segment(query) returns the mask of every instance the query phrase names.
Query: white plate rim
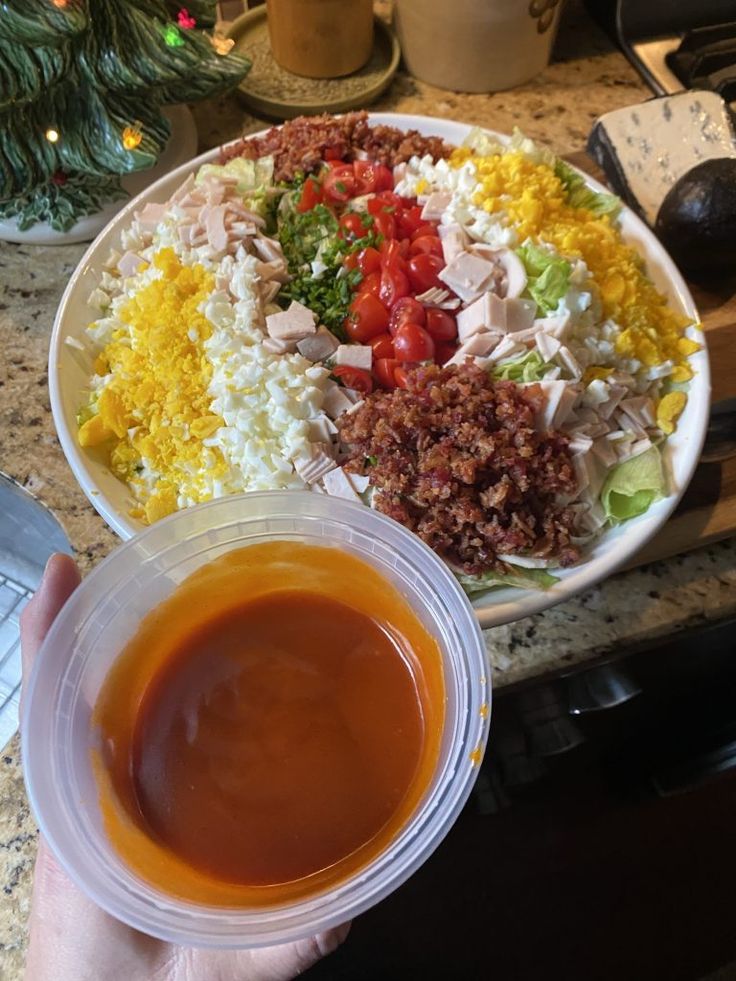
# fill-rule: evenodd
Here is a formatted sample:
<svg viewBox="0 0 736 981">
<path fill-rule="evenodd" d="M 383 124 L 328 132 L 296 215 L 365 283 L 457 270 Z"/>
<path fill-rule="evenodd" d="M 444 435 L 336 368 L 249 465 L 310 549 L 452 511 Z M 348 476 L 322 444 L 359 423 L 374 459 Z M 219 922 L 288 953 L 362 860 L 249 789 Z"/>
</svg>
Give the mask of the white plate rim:
<svg viewBox="0 0 736 981">
<path fill-rule="evenodd" d="M 704 332 L 702 348 L 689 359 L 696 374 L 690 385 L 688 403 L 674 437 L 667 442 L 666 462 L 672 481 L 672 460 L 677 464 L 677 485 L 669 496 L 653 505 L 645 514 L 604 535 L 584 561 L 568 570 L 560 570 L 560 580 L 547 591 L 501 589 L 474 600 L 473 604 L 482 628 L 496 627 L 538 613 L 595 585 L 620 569 L 661 529 L 681 499 L 698 463 L 706 431 L 710 405 L 710 371 Z M 218 146 L 192 159 L 156 181 L 121 209 L 86 250 L 63 293 L 53 325 L 49 351 L 49 388 L 52 413 L 61 446 L 77 481 L 93 507 L 124 541 L 144 527 L 120 512 L 92 480 L 91 462 L 86 458 L 67 419 L 63 401 L 64 387 L 61 378 L 62 358 L 68 355 L 67 336 L 73 336 L 66 323 L 68 310 L 85 277 L 102 264 L 116 234 L 136 210 L 168 190 L 168 194 L 194 170 L 218 157 L 222 148 Z M 677 267 L 649 228 L 625 205 L 620 216 L 626 239 L 635 241 L 650 267 L 656 263 L 658 277 L 674 302 L 697 323 L 700 319 L 693 298 Z M 394 113 L 370 113 L 370 121 L 439 136 L 458 145 L 474 127 L 469 124 L 434 117 Z M 595 191 L 605 192 L 609 190 L 581 170 L 574 168 Z M 509 137 L 481 126 L 490 135 L 506 141 Z"/>
</svg>

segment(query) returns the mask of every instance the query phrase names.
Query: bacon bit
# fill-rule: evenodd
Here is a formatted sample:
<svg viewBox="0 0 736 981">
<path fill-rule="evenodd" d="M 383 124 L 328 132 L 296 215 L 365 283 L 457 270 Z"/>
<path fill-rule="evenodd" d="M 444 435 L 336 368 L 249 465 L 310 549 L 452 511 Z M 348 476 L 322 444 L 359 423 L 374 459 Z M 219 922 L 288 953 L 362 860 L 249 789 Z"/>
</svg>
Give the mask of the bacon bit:
<svg viewBox="0 0 736 981">
<path fill-rule="evenodd" d="M 570 542 L 575 511 L 556 503 L 558 495 L 570 495 L 576 488 L 577 480 L 566 436 L 554 431 L 536 432 L 533 423 L 543 401 L 538 389 L 522 389 L 510 382 L 494 382 L 486 371 L 474 365 L 440 367 L 432 365 L 408 372 L 408 389 L 369 394 L 361 406 L 338 421 L 340 436 L 349 456 L 343 466 L 350 472 L 366 474 L 375 490 L 373 505 L 413 531 L 451 564 L 471 575 L 502 567 L 497 555 L 520 553 L 558 560 L 564 566 L 578 560 L 579 550 Z"/>
</svg>

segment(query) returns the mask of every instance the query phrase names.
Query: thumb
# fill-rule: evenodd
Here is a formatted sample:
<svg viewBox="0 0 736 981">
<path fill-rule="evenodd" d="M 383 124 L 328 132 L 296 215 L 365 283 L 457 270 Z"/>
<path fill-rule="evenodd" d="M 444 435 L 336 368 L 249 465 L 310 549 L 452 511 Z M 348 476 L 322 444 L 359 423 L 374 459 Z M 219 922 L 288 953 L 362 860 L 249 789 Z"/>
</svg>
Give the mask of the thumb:
<svg viewBox="0 0 736 981">
<path fill-rule="evenodd" d="M 22 612 L 20 619 L 20 630 L 23 673 L 23 683 L 27 684 L 33 662 L 38 651 L 55 618 L 68 598 L 80 582 L 80 575 L 74 560 L 66 554 L 56 553 L 48 560 L 41 583 L 33 597 Z"/>
</svg>

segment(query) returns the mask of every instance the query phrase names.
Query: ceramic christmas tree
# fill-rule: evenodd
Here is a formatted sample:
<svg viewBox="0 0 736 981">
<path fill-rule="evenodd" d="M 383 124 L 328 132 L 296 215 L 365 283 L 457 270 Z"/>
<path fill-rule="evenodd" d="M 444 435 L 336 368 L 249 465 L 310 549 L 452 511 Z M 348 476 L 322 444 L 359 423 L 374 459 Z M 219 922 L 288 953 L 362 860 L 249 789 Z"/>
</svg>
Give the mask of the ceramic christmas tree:
<svg viewBox="0 0 736 981">
<path fill-rule="evenodd" d="M 16 238 L 7 232 L 9 225 L 22 233 L 39 223 L 60 234 L 77 227 L 82 217 L 101 211 L 109 202 L 126 196 L 121 177 L 154 167 L 170 141 L 171 125 L 162 107 L 209 97 L 236 84 L 250 68 L 248 60 L 229 52 L 232 43 L 212 32 L 216 0 L 189 0 L 187 8 L 169 0 L 0 0 L 0 222 L 0 237 Z"/>
</svg>

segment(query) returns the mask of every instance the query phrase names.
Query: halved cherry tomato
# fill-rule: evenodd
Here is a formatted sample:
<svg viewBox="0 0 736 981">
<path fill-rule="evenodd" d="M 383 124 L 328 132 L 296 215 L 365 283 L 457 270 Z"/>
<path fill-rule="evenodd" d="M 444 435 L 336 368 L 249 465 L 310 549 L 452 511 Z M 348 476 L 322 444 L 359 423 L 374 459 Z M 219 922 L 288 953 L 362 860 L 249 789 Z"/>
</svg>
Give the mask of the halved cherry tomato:
<svg viewBox="0 0 736 981">
<path fill-rule="evenodd" d="M 391 308 L 398 298 L 407 296 L 410 292 L 410 288 L 409 281 L 406 274 L 398 267 L 384 268 L 381 274 L 381 283 L 378 296 L 379 300 L 383 303 L 386 308 Z"/>
<path fill-rule="evenodd" d="M 351 167 L 351 164 L 344 161 L 340 155 L 333 151 L 332 155 L 328 156 L 324 158 L 328 168 L 333 169 L 341 167 Z"/>
<path fill-rule="evenodd" d="M 380 271 L 381 267 L 381 256 L 377 249 L 369 246 L 359 251 L 356 255 L 357 265 L 364 277 L 371 273 Z"/>
<path fill-rule="evenodd" d="M 350 271 L 358 268 L 358 254 L 354 252 L 348 254 L 343 260 L 343 267 Z"/>
<path fill-rule="evenodd" d="M 381 164 L 373 164 L 376 183 L 375 191 L 380 192 L 391 192 L 394 186 L 393 175 L 392 171 L 386 166 Z"/>
<path fill-rule="evenodd" d="M 409 258 L 410 254 L 410 247 L 411 243 L 408 238 L 404 238 L 399 241 L 399 255 L 405 260 Z"/>
<path fill-rule="evenodd" d="M 344 322 L 344 329 L 350 340 L 358 343 L 365 344 L 373 337 L 387 331 L 388 321 L 388 311 L 378 299 L 370 293 L 360 292 L 350 304 L 350 313 Z"/>
<path fill-rule="evenodd" d="M 343 204 L 355 195 L 356 182 L 354 173 L 351 164 L 337 164 L 328 171 L 323 180 L 323 189 L 324 199 L 332 203 Z"/>
<path fill-rule="evenodd" d="M 391 240 L 395 238 L 396 234 L 396 223 L 392 215 L 387 212 L 383 211 L 373 215 L 373 229 L 376 233 L 382 235 L 387 240 Z"/>
<path fill-rule="evenodd" d="M 458 334 L 456 321 L 455 317 L 446 311 L 429 307 L 426 311 L 426 317 L 425 328 L 432 338 L 437 342 L 447 342 L 456 340 Z"/>
<path fill-rule="evenodd" d="M 313 177 L 308 177 L 304 184 L 296 210 L 302 213 L 312 210 L 317 204 L 322 202 L 323 198 L 322 188 L 318 181 Z"/>
<path fill-rule="evenodd" d="M 361 293 L 367 293 L 371 294 L 378 299 L 381 285 L 381 274 L 380 270 L 377 270 L 364 277 L 359 287 Z"/>
<path fill-rule="evenodd" d="M 397 300 L 390 308 L 389 325 L 389 333 L 394 336 L 404 323 L 412 323 L 423 325 L 425 320 L 425 310 L 421 303 L 414 298 L 409 296 L 405 296 Z"/>
<path fill-rule="evenodd" d="M 435 343 L 425 329 L 418 324 L 410 323 L 405 323 L 394 336 L 394 350 L 396 358 L 401 362 L 415 362 L 428 361 L 434 359 Z"/>
<path fill-rule="evenodd" d="M 372 193 L 376 190 L 376 178 L 374 166 L 371 162 L 363 160 L 354 160 L 353 165 L 354 174 L 356 181 L 356 193 L 360 195 Z"/>
<path fill-rule="evenodd" d="M 412 241 L 425 236 L 438 236 L 437 225 L 430 223 L 426 223 L 421 225 L 412 233 L 411 237 Z"/>
<path fill-rule="evenodd" d="M 390 333 L 382 333 L 371 338 L 369 342 L 373 350 L 373 357 L 374 361 L 380 359 L 389 359 L 394 357 L 393 342 Z"/>
<path fill-rule="evenodd" d="M 395 372 L 398 367 L 399 363 L 395 358 L 374 359 L 373 366 L 373 374 L 375 379 L 383 388 L 392 390 L 396 387 Z"/>
<path fill-rule="evenodd" d="M 406 363 L 408 364 L 400 365 L 394 370 L 394 378 L 396 386 L 403 389 L 408 389 L 409 373 L 416 365 Z"/>
<path fill-rule="evenodd" d="M 406 261 L 401 255 L 400 243 L 394 238 L 384 240 L 381 244 L 379 249 L 382 263 L 382 268 L 387 269 L 399 269 L 404 273 L 406 269 Z"/>
<path fill-rule="evenodd" d="M 342 215 L 339 220 L 339 227 L 342 233 L 342 236 L 348 240 L 353 240 L 364 236 L 367 230 L 363 222 L 363 218 L 361 214 L 357 212 L 349 212 Z"/>
<path fill-rule="evenodd" d="M 378 193 L 374 197 L 369 200 L 367 205 L 369 213 L 375 215 L 381 213 L 394 213 L 402 207 L 402 198 L 389 190 Z"/>
<path fill-rule="evenodd" d="M 418 294 L 434 287 L 442 287 L 442 283 L 438 278 L 438 273 L 444 268 L 445 264 L 442 258 L 433 254 L 420 254 L 409 259 L 407 266 L 407 274 L 413 290 Z"/>
<path fill-rule="evenodd" d="M 412 256 L 422 254 L 432 254 L 443 257 L 443 253 L 441 240 L 435 235 L 426 234 L 413 239 L 410 244 L 409 249 L 409 255 Z"/>
<path fill-rule="evenodd" d="M 366 370 L 346 365 L 342 365 L 332 369 L 332 374 L 341 380 L 345 386 L 366 394 L 370 393 L 373 388 L 373 380 L 370 373 Z"/>
<path fill-rule="evenodd" d="M 424 223 L 421 217 L 422 207 L 415 205 L 397 212 L 397 222 L 400 234 L 404 237 L 411 237 L 412 233 L 418 229 Z"/>
<path fill-rule="evenodd" d="M 453 356 L 457 349 L 457 345 L 454 343 L 446 341 L 440 341 L 435 344 L 435 360 L 437 364 L 442 365 L 446 364 L 449 359 Z"/>
</svg>

